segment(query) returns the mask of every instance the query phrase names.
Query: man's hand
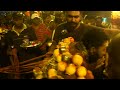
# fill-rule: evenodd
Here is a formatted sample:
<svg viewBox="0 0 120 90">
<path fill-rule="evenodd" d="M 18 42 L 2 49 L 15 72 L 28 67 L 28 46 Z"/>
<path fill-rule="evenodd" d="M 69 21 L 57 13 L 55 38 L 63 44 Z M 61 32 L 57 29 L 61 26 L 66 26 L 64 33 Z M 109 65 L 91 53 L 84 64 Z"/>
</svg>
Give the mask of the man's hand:
<svg viewBox="0 0 120 90">
<path fill-rule="evenodd" d="M 17 50 L 18 49 L 14 48 L 12 50 L 11 48 L 12 55 L 16 56 L 17 54 Z"/>
<path fill-rule="evenodd" d="M 99 59 L 98 58 L 95 69 L 99 68 L 100 67 L 105 64 L 105 57 L 103 57 Z"/>
</svg>

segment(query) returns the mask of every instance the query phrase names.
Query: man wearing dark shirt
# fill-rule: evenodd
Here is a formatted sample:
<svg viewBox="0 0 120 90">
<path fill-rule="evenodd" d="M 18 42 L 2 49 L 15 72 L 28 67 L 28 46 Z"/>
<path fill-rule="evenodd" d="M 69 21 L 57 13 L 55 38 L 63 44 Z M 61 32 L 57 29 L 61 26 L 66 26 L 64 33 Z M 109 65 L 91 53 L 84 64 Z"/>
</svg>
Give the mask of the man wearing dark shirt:
<svg viewBox="0 0 120 90">
<path fill-rule="evenodd" d="M 68 37 L 73 37 L 74 38 L 76 42 L 81 41 L 82 38 L 85 33 L 89 30 L 93 29 L 94 28 L 98 28 L 96 29 L 100 30 L 102 29 L 92 26 L 86 25 L 82 23 L 81 24 L 82 16 L 82 12 L 80 11 L 65 11 L 66 22 L 62 24 L 59 25 L 56 29 L 54 35 L 53 42 L 50 48 L 50 51 L 53 51 L 54 50 L 57 43 L 61 40 Z"/>
<path fill-rule="evenodd" d="M 14 27 L 13 25 L 12 30 L 9 30 L 7 34 L 6 32 L 4 39 L 5 37 L 5 42 L 7 46 L 8 50 L 6 51 L 9 51 L 9 55 L 11 55 L 12 59 L 11 59 L 13 63 L 12 64 L 12 65 L 17 66 L 19 66 L 19 62 L 21 62 L 35 57 L 38 56 L 38 52 L 36 52 L 40 50 L 37 48 L 34 49 L 30 48 L 26 48 L 19 46 L 25 42 L 25 38 L 27 41 L 29 38 L 29 41 L 33 41 L 37 40 L 37 38 L 34 31 L 32 30 L 27 29 L 27 26 L 24 24 L 23 19 L 23 15 L 19 14 L 20 13 L 16 13 L 14 14 L 13 15 Z M 33 74 L 31 73 L 25 73 L 23 74 L 19 73 L 21 74 L 16 74 L 15 77 L 11 77 L 11 78 L 20 79 L 18 78 L 25 79 L 29 79 L 33 77 Z M 20 68 L 15 67 L 15 71 L 18 73 L 20 72 Z"/>
</svg>

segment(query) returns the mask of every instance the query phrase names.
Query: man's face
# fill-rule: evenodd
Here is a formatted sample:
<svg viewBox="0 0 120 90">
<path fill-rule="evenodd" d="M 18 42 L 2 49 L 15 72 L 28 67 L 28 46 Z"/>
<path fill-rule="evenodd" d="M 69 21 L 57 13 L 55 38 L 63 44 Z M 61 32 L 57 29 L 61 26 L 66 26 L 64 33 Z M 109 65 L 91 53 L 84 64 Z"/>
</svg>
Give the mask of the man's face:
<svg viewBox="0 0 120 90">
<path fill-rule="evenodd" d="M 91 49 L 89 53 L 89 58 L 90 62 L 88 63 L 96 62 L 96 61 L 104 56 L 105 56 L 105 55 L 107 52 L 107 50 L 106 50 L 108 46 L 108 41 L 107 41 L 103 43 L 104 44 L 97 48 L 93 48 L 95 49 L 91 51 Z"/>
<path fill-rule="evenodd" d="M 97 52 L 99 57 L 103 57 L 107 52 L 106 50 L 108 46 L 108 43 L 110 42 L 106 41 L 97 49 Z"/>
<path fill-rule="evenodd" d="M 66 19 L 68 23 L 69 26 L 75 28 L 76 28 L 81 19 L 81 17 L 80 19 L 81 15 L 80 11 L 67 11 L 66 14 Z"/>
<path fill-rule="evenodd" d="M 21 26 L 23 23 L 23 19 L 15 19 L 14 21 L 16 26 Z"/>
<path fill-rule="evenodd" d="M 46 23 L 49 23 L 51 20 L 51 16 L 47 16 L 45 20 Z"/>
<path fill-rule="evenodd" d="M 33 25 L 38 26 L 41 22 L 40 18 L 35 18 L 32 20 L 32 24 L 35 24 Z"/>
</svg>

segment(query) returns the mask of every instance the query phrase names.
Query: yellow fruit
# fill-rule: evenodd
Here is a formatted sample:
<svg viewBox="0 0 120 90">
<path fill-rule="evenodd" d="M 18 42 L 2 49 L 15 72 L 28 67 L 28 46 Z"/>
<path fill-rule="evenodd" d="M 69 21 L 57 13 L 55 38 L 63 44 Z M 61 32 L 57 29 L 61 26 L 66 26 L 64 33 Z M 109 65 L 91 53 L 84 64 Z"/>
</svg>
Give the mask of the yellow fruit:
<svg viewBox="0 0 120 90">
<path fill-rule="evenodd" d="M 67 67 L 67 63 L 62 61 L 58 63 L 58 70 L 61 71 L 65 71 L 66 67 Z"/>
<path fill-rule="evenodd" d="M 3 32 L 1 26 L 0 29 L 0 33 L 2 33 Z"/>
<path fill-rule="evenodd" d="M 41 71 L 39 71 L 38 74 L 41 75 L 44 73 Z"/>
<path fill-rule="evenodd" d="M 60 55 L 56 56 L 57 63 L 58 62 L 62 61 L 62 57 L 63 56 Z"/>
<path fill-rule="evenodd" d="M 43 77 L 43 75 L 40 75 L 36 76 L 36 79 L 42 79 Z"/>
<path fill-rule="evenodd" d="M 68 51 L 67 51 L 62 54 L 70 57 L 72 57 L 72 54 Z"/>
<path fill-rule="evenodd" d="M 69 44 L 70 43 L 70 39 L 68 38 L 66 38 L 63 40 L 64 42 Z"/>
<path fill-rule="evenodd" d="M 73 56 L 72 60 L 73 64 L 78 65 L 80 66 L 83 62 L 83 57 L 77 54 Z"/>
<path fill-rule="evenodd" d="M 42 72 L 39 67 L 35 67 L 33 70 L 33 72 L 35 76 L 39 74 L 39 72 Z"/>
<path fill-rule="evenodd" d="M 64 44 L 64 42 L 59 42 L 58 45 Z"/>
<path fill-rule="evenodd" d="M 76 70 L 76 66 L 73 64 L 69 64 L 66 68 L 66 74 L 71 75 L 75 74 Z"/>
<path fill-rule="evenodd" d="M 58 45 L 55 47 L 58 49 L 61 47 Z"/>
<path fill-rule="evenodd" d="M 77 72 L 76 72 L 79 77 L 83 77 L 86 76 L 87 72 L 87 70 L 84 66 L 80 66 L 77 68 Z"/>
<path fill-rule="evenodd" d="M 69 45 L 67 43 L 66 48 L 67 49 L 69 49 Z"/>
<path fill-rule="evenodd" d="M 57 76 L 57 71 L 54 69 L 49 69 L 48 72 L 48 78 L 50 78 L 56 76 Z"/>
<path fill-rule="evenodd" d="M 62 46 L 66 46 L 66 43 L 62 42 L 60 42 L 57 44 L 61 47 Z"/>
<path fill-rule="evenodd" d="M 55 49 L 53 53 L 54 56 L 58 56 L 60 53 L 59 54 L 59 49 Z"/>
<path fill-rule="evenodd" d="M 79 77 L 76 79 L 87 79 L 84 77 Z"/>
<path fill-rule="evenodd" d="M 33 72 L 39 72 L 40 70 L 40 68 L 39 67 L 35 67 L 33 70 Z"/>
</svg>

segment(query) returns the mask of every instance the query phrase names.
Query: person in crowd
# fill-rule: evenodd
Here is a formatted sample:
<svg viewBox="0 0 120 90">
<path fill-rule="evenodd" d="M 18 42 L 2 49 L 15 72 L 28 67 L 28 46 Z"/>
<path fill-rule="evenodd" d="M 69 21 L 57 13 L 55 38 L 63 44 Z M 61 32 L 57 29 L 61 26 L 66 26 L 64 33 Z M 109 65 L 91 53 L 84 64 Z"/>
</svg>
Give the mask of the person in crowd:
<svg viewBox="0 0 120 90">
<path fill-rule="evenodd" d="M 96 20 L 95 24 L 96 23 L 95 25 L 98 27 L 103 27 L 104 29 L 104 26 L 102 24 L 102 17 L 98 16 L 94 19 Z"/>
<path fill-rule="evenodd" d="M 52 52 L 55 48 L 58 42 L 63 39 L 67 37 L 73 37 L 75 41 L 81 41 L 81 39 L 86 32 L 87 31 L 91 29 L 95 28 L 99 30 L 102 30 L 99 28 L 91 26 L 81 23 L 82 17 L 82 11 L 66 11 L 64 12 L 65 16 L 66 22 L 63 23 L 58 26 L 55 30 L 55 32 L 53 36 L 54 36 L 52 44 L 50 48 L 49 47 L 49 52 L 48 53 Z"/>
<path fill-rule="evenodd" d="M 38 11 L 34 11 L 31 16 L 31 19 L 35 19 L 33 18 L 38 17 L 41 21 L 41 23 L 43 23 L 42 12 L 40 14 Z"/>
<path fill-rule="evenodd" d="M 94 16 L 89 16 L 87 14 L 84 20 L 84 23 L 90 25 L 94 25 L 95 27 L 95 20 Z"/>
<path fill-rule="evenodd" d="M 84 34 L 83 39 L 82 37 L 82 41 L 85 46 L 87 50 L 88 54 L 86 62 L 88 63 L 88 68 L 92 71 L 95 78 L 96 79 L 104 79 L 105 77 L 104 73 L 103 72 L 106 68 L 108 59 L 107 54 L 107 49 L 109 42 L 109 38 L 102 30 L 98 30 L 94 29 L 96 30 L 90 30 Z"/>
<path fill-rule="evenodd" d="M 114 36 L 109 44 L 108 49 L 108 57 L 109 55 L 108 62 L 108 66 L 106 71 L 108 76 L 108 79 L 120 79 L 120 68 L 119 70 L 120 66 L 120 49 L 119 51 L 120 47 L 120 33 L 119 33 L 115 36 Z"/>
<path fill-rule="evenodd" d="M 50 22 L 49 26 L 50 30 L 53 30 L 51 31 L 55 30 L 58 25 L 65 22 L 65 18 L 64 13 L 56 13 L 55 15 L 55 19 Z"/>
<path fill-rule="evenodd" d="M 1 37 L 0 44 L 0 66 L 1 70 L 2 68 L 10 65 L 11 63 L 9 57 L 6 52 L 7 48 L 5 42 L 4 41 L 4 37 Z M 0 72 L 0 79 L 9 79 L 10 75 L 7 73 Z"/>
<path fill-rule="evenodd" d="M 6 29 L 11 30 L 13 25 L 12 17 L 12 13 L 8 12 L 7 14 L 6 12 L 5 21 Z"/>
<path fill-rule="evenodd" d="M 50 14 L 48 13 L 43 13 L 42 16 L 43 22 L 49 29 L 49 25 L 52 19 Z"/>
<path fill-rule="evenodd" d="M 25 39 L 32 41 L 36 40 L 36 38 L 34 36 L 34 32 L 30 30 L 27 30 L 27 26 L 25 25 L 23 20 L 24 18 L 24 16 L 20 13 L 17 12 L 13 13 L 13 18 L 14 24 L 11 31 L 10 29 L 4 36 L 5 40 L 5 44 L 7 45 L 7 50 L 8 56 L 9 54 L 11 58 L 13 55 L 13 61 L 16 61 L 13 63 L 17 63 L 18 66 L 20 64 L 18 63 L 32 58 L 35 57 L 36 54 L 29 52 L 29 50 L 22 47 L 20 46 L 24 43 Z M 23 78 L 30 78 L 31 76 L 30 77 L 28 76 L 26 77 L 20 77 Z"/>
<path fill-rule="evenodd" d="M 42 55 L 46 53 L 47 51 L 48 46 L 48 42 L 51 41 L 51 34 L 52 34 L 49 28 L 47 28 L 47 27 L 43 22 L 42 24 L 40 20 L 39 17 L 36 17 L 32 19 L 31 22 L 31 27 L 27 29 L 29 30 L 33 30 L 35 34 L 36 39 L 42 43 L 42 47 L 41 45 L 40 49 L 37 49 L 41 51 L 39 51 L 40 53 L 40 55 Z"/>
</svg>

